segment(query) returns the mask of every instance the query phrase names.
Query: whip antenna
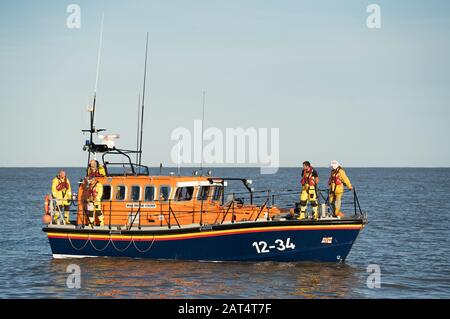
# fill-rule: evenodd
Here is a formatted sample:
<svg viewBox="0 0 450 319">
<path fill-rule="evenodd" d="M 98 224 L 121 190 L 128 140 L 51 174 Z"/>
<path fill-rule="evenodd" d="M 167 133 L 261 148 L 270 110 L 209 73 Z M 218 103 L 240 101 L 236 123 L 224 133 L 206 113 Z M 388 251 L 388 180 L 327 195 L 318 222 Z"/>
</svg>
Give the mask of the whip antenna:
<svg viewBox="0 0 450 319">
<path fill-rule="evenodd" d="M 140 98 L 140 94 L 138 94 L 138 111 L 137 128 L 136 145 L 136 164 L 138 163 L 139 149 L 139 141 L 140 123 L 140 111 L 141 105 Z"/>
<path fill-rule="evenodd" d="M 103 37 L 104 17 L 104 12 L 102 15 L 101 26 L 99 44 L 98 51 L 97 64 L 96 73 L 96 77 L 94 91 L 94 97 L 92 109 L 91 118 L 91 129 L 93 129 L 95 116 L 96 102 L 96 96 L 98 85 L 99 76 L 100 64 L 101 57 L 102 41 Z"/>
<path fill-rule="evenodd" d="M 180 175 L 180 157 L 181 149 L 180 145 L 181 139 L 180 137 L 178 140 L 178 146 L 177 144 L 178 148 L 177 161 L 177 171 L 179 177 Z"/>
<path fill-rule="evenodd" d="M 203 142 L 204 134 L 204 126 L 205 108 L 205 95 L 206 93 L 204 89 L 203 91 L 203 100 L 202 117 L 202 125 L 201 130 L 202 128 L 201 141 L 201 157 L 200 170 L 202 176 L 203 174 L 203 148 L 204 140 Z"/>
<path fill-rule="evenodd" d="M 144 70 L 143 89 L 142 98 L 142 104 L 141 117 L 140 132 L 139 153 L 139 165 L 141 165 L 142 153 L 142 147 L 143 129 L 144 109 L 145 94 L 146 82 L 147 67 L 148 47 L 148 33 L 147 31 L 146 40 L 145 63 L 144 68 Z"/>
<path fill-rule="evenodd" d="M 92 106 L 89 110 L 90 114 L 90 129 L 88 130 L 83 130 L 83 132 L 89 132 L 90 134 L 89 146 L 86 145 L 88 150 L 89 150 L 88 155 L 88 164 L 89 166 L 90 157 L 92 152 L 93 142 L 93 134 L 98 132 L 101 130 L 96 130 L 94 124 L 95 119 L 96 101 L 96 97 L 98 85 L 100 66 L 101 53 L 102 45 L 103 34 L 104 18 L 104 13 L 102 13 L 102 15 L 100 35 L 99 43 L 97 60 L 96 75 L 93 100 Z"/>
</svg>

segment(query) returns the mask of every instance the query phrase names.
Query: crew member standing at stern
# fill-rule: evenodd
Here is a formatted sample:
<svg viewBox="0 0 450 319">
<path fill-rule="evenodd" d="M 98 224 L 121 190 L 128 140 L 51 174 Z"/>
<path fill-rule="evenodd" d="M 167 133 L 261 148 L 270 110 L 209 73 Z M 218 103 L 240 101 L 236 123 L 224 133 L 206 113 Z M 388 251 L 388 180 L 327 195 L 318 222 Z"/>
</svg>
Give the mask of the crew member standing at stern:
<svg viewBox="0 0 450 319">
<path fill-rule="evenodd" d="M 87 179 L 87 187 L 86 208 L 89 219 L 89 224 L 92 226 L 96 225 L 95 220 L 97 218 L 100 224 L 100 226 L 104 226 L 104 217 L 101 210 L 101 201 L 103 193 L 103 185 L 95 178 L 91 177 Z"/>
<path fill-rule="evenodd" d="M 69 179 L 68 179 L 64 170 L 61 170 L 57 176 L 53 178 L 52 183 L 52 195 L 56 202 L 57 208 L 54 214 L 54 220 L 59 226 L 60 222 L 60 214 L 64 212 L 64 224 L 70 224 L 69 217 L 69 212 L 70 200 L 72 199 L 71 186 Z"/>
<path fill-rule="evenodd" d="M 302 178 L 301 183 L 302 187 L 302 191 L 300 197 L 300 215 L 298 219 L 305 219 L 306 215 L 307 203 L 310 202 L 314 216 L 316 220 L 319 218 L 318 209 L 317 195 L 316 188 L 319 182 L 318 174 L 316 170 L 312 167 L 309 161 L 303 162 Z"/>
<path fill-rule="evenodd" d="M 341 207 L 341 202 L 344 191 L 344 184 L 350 190 L 354 189 L 352 185 L 344 170 L 337 161 L 333 160 L 330 164 L 332 170 L 330 176 L 328 184 L 329 184 L 329 202 L 332 208 L 335 217 L 343 218 L 344 214 L 340 211 Z"/>
</svg>

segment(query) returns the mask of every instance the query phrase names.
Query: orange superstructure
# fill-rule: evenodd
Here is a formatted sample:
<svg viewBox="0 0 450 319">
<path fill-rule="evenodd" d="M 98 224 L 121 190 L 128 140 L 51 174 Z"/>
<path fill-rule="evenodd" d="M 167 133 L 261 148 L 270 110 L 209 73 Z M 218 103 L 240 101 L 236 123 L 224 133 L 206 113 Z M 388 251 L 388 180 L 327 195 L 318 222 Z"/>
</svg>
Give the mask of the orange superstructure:
<svg viewBox="0 0 450 319">
<path fill-rule="evenodd" d="M 101 206 L 105 220 L 105 225 L 109 225 L 129 227 L 136 226 L 173 226 L 194 224 L 209 225 L 230 221 L 241 221 L 261 219 L 266 219 L 280 213 L 279 208 L 266 205 L 258 206 L 251 203 L 247 204 L 231 195 L 224 196 L 227 183 L 226 179 L 203 176 L 172 176 L 122 175 L 124 176 L 114 176 L 98 177 L 97 179 L 103 186 L 103 194 Z M 81 183 L 78 194 L 78 207 L 77 224 L 90 224 L 86 215 L 86 194 L 85 185 Z"/>
</svg>

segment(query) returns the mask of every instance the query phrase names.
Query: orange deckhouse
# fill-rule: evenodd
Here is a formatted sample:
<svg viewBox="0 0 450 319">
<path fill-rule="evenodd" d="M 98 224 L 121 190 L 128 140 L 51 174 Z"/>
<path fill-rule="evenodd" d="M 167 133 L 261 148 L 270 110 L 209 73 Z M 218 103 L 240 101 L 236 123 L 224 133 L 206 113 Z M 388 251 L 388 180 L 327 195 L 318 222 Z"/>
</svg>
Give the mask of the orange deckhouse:
<svg viewBox="0 0 450 319">
<path fill-rule="evenodd" d="M 148 167 L 131 163 L 125 165 L 105 162 L 104 165 L 107 176 L 95 178 L 103 185 L 103 194 L 101 204 L 101 208 L 104 218 L 105 227 L 120 226 L 124 228 L 165 226 L 169 227 L 195 224 L 202 225 L 268 219 L 281 212 L 277 207 L 269 207 L 266 202 L 261 205 L 254 205 L 251 181 L 246 179 L 237 179 L 217 178 L 209 176 L 152 176 L 148 175 Z M 89 225 L 89 220 L 86 214 L 86 188 L 84 183 L 79 186 L 77 221 L 77 225 Z M 225 196 L 225 190 L 229 180 L 241 180 L 248 192 L 245 196 L 250 202 L 246 205 L 242 199 L 233 194 Z M 112 150 L 108 153 L 123 153 L 118 150 Z"/>
</svg>

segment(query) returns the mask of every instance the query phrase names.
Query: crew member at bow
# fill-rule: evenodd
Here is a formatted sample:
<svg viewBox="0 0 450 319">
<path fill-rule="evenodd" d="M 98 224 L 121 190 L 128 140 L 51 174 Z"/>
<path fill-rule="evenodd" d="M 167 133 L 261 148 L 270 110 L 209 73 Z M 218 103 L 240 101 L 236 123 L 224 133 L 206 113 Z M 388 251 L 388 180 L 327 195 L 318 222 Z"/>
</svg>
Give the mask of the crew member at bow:
<svg viewBox="0 0 450 319">
<path fill-rule="evenodd" d="M 300 215 L 298 219 L 306 219 L 306 212 L 308 201 L 311 205 L 314 219 L 319 219 L 318 209 L 317 192 L 316 188 L 319 182 L 318 174 L 316 170 L 312 167 L 309 161 L 303 162 L 302 178 L 301 183 L 302 187 L 302 191 L 300 195 Z"/>
<path fill-rule="evenodd" d="M 69 217 L 69 206 L 72 199 L 71 185 L 69 179 L 68 179 L 64 170 L 61 170 L 58 175 L 53 178 L 52 183 L 52 195 L 55 200 L 56 208 L 54 214 L 54 221 L 58 224 L 60 224 L 60 220 L 62 212 L 64 215 L 64 224 L 70 224 Z"/>
<path fill-rule="evenodd" d="M 328 182 L 329 186 L 329 202 L 332 208 L 333 213 L 335 217 L 343 218 L 345 214 L 341 212 L 341 208 L 342 198 L 344 191 L 344 184 L 350 190 L 354 189 L 352 185 L 344 170 L 337 161 L 334 160 L 330 163 L 331 169 L 330 177 Z"/>
</svg>

